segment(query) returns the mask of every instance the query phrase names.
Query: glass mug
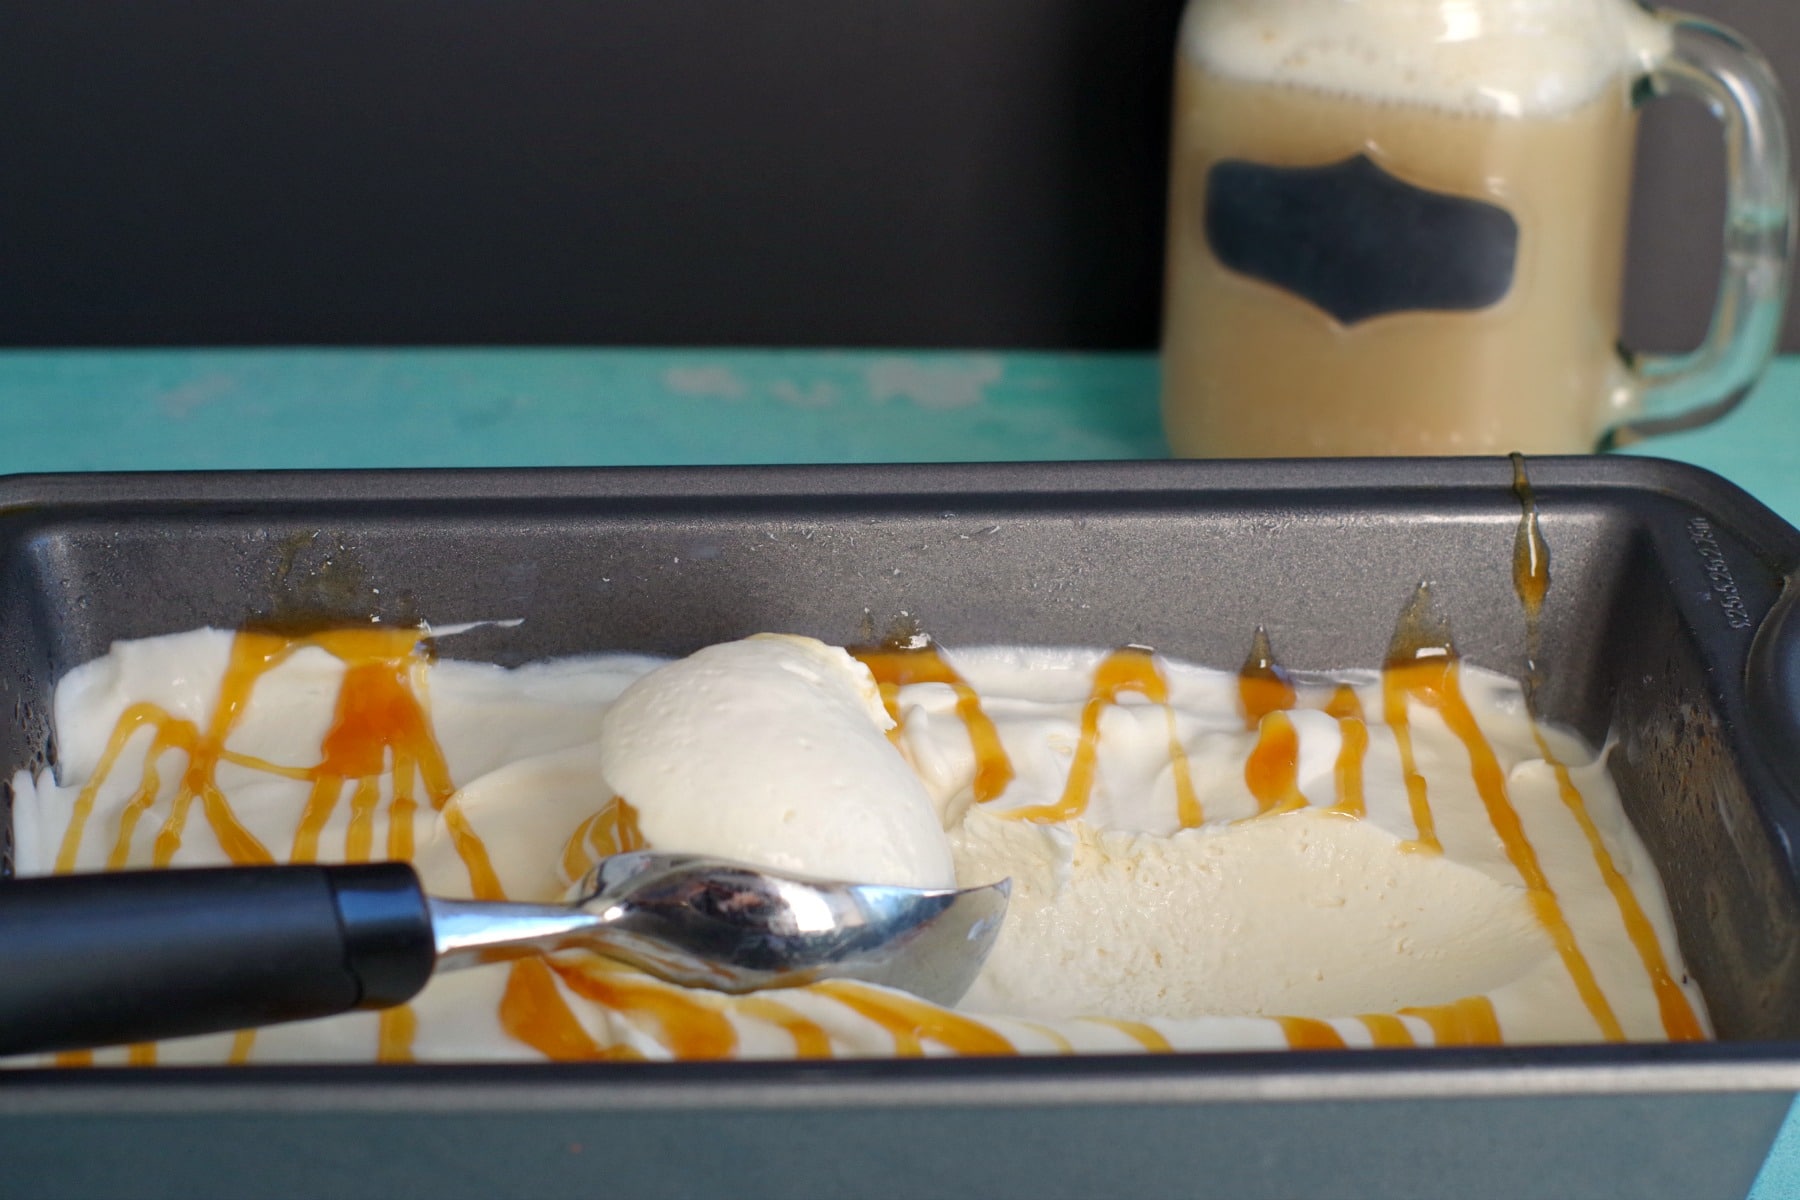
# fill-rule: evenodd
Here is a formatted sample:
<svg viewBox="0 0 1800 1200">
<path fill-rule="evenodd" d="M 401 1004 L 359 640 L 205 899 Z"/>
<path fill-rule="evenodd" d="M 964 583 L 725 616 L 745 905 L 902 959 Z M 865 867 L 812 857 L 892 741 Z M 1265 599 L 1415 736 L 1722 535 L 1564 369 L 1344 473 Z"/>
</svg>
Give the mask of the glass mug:
<svg viewBox="0 0 1800 1200">
<path fill-rule="evenodd" d="M 1792 246 L 1792 187 L 1777 85 L 1768 66 L 1734 34 L 1694 17 L 1649 11 L 1628 0 L 1188 0 L 1177 67 L 1162 360 L 1164 425 L 1175 453 L 1188 456 L 1580 453 L 1706 422 L 1731 410 L 1766 367 L 1780 333 Z M 1662 94 L 1697 97 L 1724 122 L 1729 169 L 1724 276 L 1709 335 L 1697 353 L 1673 359 L 1632 354 L 1618 346 L 1636 106 Z"/>
</svg>

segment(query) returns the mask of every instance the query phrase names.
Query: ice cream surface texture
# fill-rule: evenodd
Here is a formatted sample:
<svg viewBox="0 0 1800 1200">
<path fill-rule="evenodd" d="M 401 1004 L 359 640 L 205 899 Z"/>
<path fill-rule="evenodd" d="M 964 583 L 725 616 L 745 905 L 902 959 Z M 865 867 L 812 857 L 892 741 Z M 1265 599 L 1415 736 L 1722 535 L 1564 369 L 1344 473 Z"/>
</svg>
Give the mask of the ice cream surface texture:
<svg viewBox="0 0 1800 1200">
<path fill-rule="evenodd" d="M 642 846 L 712 852 L 823 876 L 925 884 L 1013 879 L 1013 903 L 989 967 L 954 1012 L 883 988 L 840 981 L 738 998 L 680 988 L 581 952 L 444 974 L 402 1009 L 61 1057 L 63 1062 L 801 1057 L 1378 1046 L 1704 1038 L 1705 1008 L 1683 969 L 1661 887 L 1599 759 L 1572 737 L 1532 720 L 1517 684 L 1441 654 L 1358 674 L 1293 680 L 1268 667 L 1237 673 L 1191 666 L 1141 650 L 919 647 L 850 653 L 805 638 L 760 635 L 667 664 L 620 654 L 503 668 L 431 654 L 418 631 L 371 628 L 299 636 L 206 630 L 119 644 L 59 683 L 55 705 L 59 773 L 15 778 L 16 865 L 21 873 L 229 862 L 411 860 L 437 896 L 555 900 L 601 856 Z"/>
<path fill-rule="evenodd" d="M 948 839 L 925 787 L 884 734 L 894 727 L 868 669 L 843 650 L 808 638 L 762 635 L 709 647 L 653 672 L 628 688 L 600 719 L 598 745 L 600 771 L 610 786 L 634 806 L 643 836 L 653 845 L 732 858 L 771 868 L 857 882 L 941 888 L 955 885 Z"/>
</svg>

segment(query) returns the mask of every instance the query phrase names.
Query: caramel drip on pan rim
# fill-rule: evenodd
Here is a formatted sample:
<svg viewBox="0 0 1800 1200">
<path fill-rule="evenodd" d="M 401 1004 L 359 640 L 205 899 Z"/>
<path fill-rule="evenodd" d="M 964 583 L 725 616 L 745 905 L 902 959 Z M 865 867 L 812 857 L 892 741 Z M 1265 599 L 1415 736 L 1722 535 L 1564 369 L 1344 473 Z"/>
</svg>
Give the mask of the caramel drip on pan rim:
<svg viewBox="0 0 1800 1200">
<path fill-rule="evenodd" d="M 1296 702 L 1296 690 L 1284 671 L 1276 664 L 1267 630 L 1259 625 L 1254 635 L 1252 647 L 1239 673 L 1238 692 L 1246 729 L 1254 732 L 1267 714 L 1292 709 Z"/>
<path fill-rule="evenodd" d="M 1526 624 L 1526 667 L 1524 683 L 1528 700 L 1534 700 L 1541 673 L 1541 616 L 1551 581 L 1549 566 L 1549 546 L 1542 532 L 1535 492 L 1529 480 L 1524 457 L 1516 452 L 1510 456 L 1513 475 L 1513 490 L 1521 508 L 1521 519 L 1516 529 L 1512 560 L 1512 576 L 1514 589 L 1524 611 Z"/>
<path fill-rule="evenodd" d="M 1528 707 L 1533 715 L 1533 735 L 1542 756 L 1556 774 L 1559 796 L 1581 830 L 1605 884 L 1617 904 L 1624 928 L 1650 979 L 1664 1030 L 1671 1041 L 1699 1040 L 1706 1036 L 1689 1000 L 1671 973 L 1657 935 L 1628 881 L 1620 873 L 1566 765 L 1556 757 L 1536 720 L 1535 692 L 1540 679 L 1542 613 L 1550 584 L 1549 547 L 1541 529 L 1535 492 L 1529 480 L 1523 455 L 1512 454 L 1513 488 L 1522 512 L 1516 531 L 1512 566 L 1514 587 L 1524 612 L 1527 638 L 1526 685 Z"/>
</svg>

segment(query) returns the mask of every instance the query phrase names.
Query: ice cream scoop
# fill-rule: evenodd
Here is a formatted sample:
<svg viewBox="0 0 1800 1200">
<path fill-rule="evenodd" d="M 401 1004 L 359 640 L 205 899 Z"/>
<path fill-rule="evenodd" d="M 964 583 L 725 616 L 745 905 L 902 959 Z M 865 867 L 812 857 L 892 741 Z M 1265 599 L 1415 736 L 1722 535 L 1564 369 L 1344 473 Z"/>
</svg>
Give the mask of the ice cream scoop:
<svg viewBox="0 0 1800 1200">
<path fill-rule="evenodd" d="M 833 882 L 779 873 L 711 857 L 645 851 L 608 857 L 588 875 L 567 906 L 455 901 L 426 897 L 412 869 L 401 863 L 147 871 L 40 877 L 0 883 L 0 1054 L 145 1041 L 397 1005 L 418 994 L 435 970 L 568 949 L 587 949 L 681 984 L 738 993 L 843 977 L 901 988 L 941 1004 L 954 1003 L 974 980 L 999 930 L 1007 902 L 1007 882 L 971 889 L 929 889 Z"/>
</svg>

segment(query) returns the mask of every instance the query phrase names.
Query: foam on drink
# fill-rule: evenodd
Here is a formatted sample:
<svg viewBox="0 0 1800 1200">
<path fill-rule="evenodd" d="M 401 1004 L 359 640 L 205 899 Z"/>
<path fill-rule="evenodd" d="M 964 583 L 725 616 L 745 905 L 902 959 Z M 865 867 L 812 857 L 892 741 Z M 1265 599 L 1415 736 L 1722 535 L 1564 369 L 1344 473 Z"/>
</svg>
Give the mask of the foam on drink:
<svg viewBox="0 0 1800 1200">
<path fill-rule="evenodd" d="M 1520 117 L 1568 113 L 1589 102 L 1622 73 L 1647 70 L 1667 52 L 1667 28 L 1627 0 L 1295 0 L 1206 0 L 1191 6 L 1182 28 L 1183 57 L 1204 69 L 1233 79 L 1330 92 L 1362 99 L 1439 108 L 1463 114 Z"/>
</svg>

